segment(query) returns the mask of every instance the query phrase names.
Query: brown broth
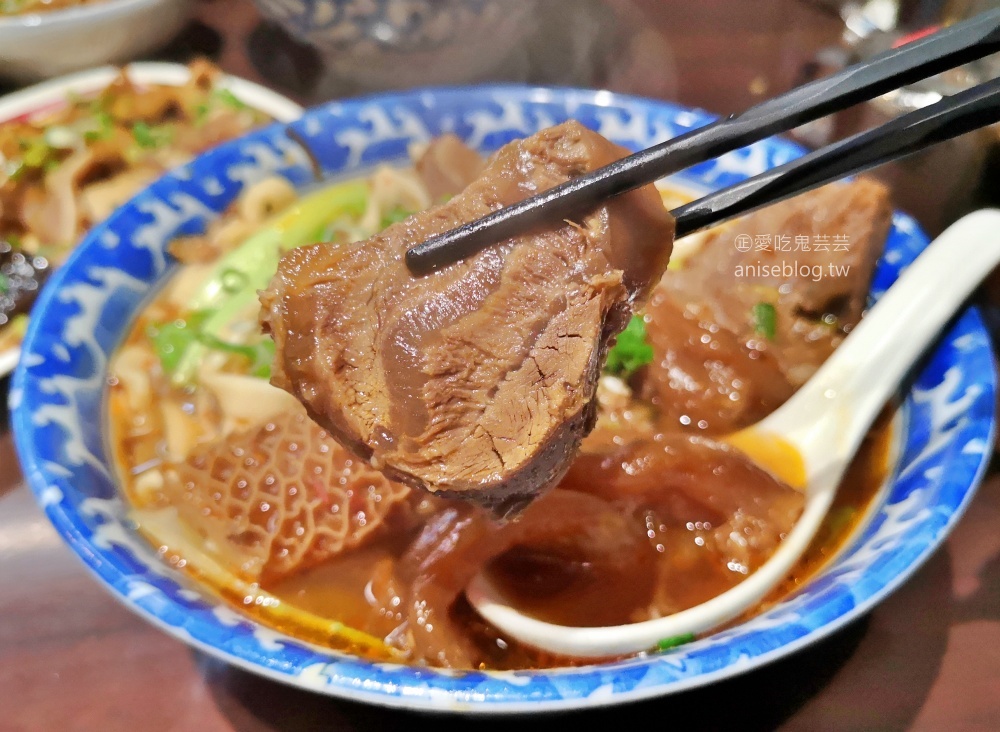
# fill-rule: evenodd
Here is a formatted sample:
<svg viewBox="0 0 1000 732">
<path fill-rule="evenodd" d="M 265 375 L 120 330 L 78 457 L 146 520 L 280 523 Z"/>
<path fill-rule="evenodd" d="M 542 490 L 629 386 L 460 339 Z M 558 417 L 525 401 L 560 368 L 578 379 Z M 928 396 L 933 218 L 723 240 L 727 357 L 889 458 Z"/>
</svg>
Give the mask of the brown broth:
<svg viewBox="0 0 1000 732">
<path fill-rule="evenodd" d="M 529 556 L 514 549 L 491 565 L 491 578 L 520 609 L 553 623 L 593 626 L 606 622 L 620 622 L 620 612 L 634 601 L 636 578 L 546 560 L 544 556 Z M 825 567 L 851 539 L 889 473 L 893 447 L 893 426 L 889 412 L 874 426 L 846 473 L 830 511 L 809 549 L 781 586 L 741 619 L 749 619 L 797 591 Z M 287 605 L 362 628 L 371 606 L 364 600 L 364 590 L 375 564 L 398 557 L 405 544 L 386 535 L 370 545 L 264 588 Z M 582 660 L 548 654 L 523 646 L 478 617 L 463 599 L 452 610 L 452 616 L 481 653 L 481 668 L 506 669 L 543 668 L 580 664 Z M 685 607 L 696 605 L 736 585 L 744 576 L 724 571 L 706 555 L 699 556 L 690 537 L 677 536 L 671 543 L 678 551 L 662 555 L 675 558 L 682 552 L 690 567 L 691 587 L 679 595 Z M 265 608 L 253 608 L 251 612 L 274 625 Z M 283 630 L 302 638 L 302 630 L 279 622 Z M 312 642 L 324 643 L 321 638 L 311 637 Z"/>
</svg>

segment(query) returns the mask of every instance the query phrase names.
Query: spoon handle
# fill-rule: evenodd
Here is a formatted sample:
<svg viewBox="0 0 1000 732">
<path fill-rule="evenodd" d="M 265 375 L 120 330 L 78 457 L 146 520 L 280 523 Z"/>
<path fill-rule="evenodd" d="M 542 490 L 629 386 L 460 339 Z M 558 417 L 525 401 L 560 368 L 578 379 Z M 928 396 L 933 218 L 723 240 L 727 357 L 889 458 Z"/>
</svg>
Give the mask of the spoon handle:
<svg viewBox="0 0 1000 732">
<path fill-rule="evenodd" d="M 982 280 L 1000 263 L 1000 210 L 981 210 L 965 216 L 942 233 L 900 276 L 844 342 L 792 399 L 760 424 L 758 428 L 783 435 L 798 448 L 808 469 L 810 490 L 822 490 L 840 466 L 844 466 L 860 445 L 868 429 L 922 353 L 938 338 L 940 332 Z"/>
</svg>

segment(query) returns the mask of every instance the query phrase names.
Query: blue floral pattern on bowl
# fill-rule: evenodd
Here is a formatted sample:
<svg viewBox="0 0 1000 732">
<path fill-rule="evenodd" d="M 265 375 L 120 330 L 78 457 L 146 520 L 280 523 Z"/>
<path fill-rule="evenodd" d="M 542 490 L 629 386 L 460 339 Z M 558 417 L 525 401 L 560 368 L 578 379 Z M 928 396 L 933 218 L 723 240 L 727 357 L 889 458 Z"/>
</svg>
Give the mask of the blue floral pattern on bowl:
<svg viewBox="0 0 1000 732">
<path fill-rule="evenodd" d="M 522 12 L 509 0 L 257 0 L 270 16 L 284 23 L 295 35 L 331 50 L 345 50 L 363 42 L 380 49 L 430 50 L 451 42 L 472 22 L 482 19 L 492 23 L 511 11 Z"/>
<path fill-rule="evenodd" d="M 252 621 L 202 594 L 182 575 L 166 567 L 128 527 L 99 427 L 104 418 L 106 364 L 138 308 L 173 267 L 164 247 L 175 235 L 199 232 L 251 182 L 277 171 L 301 187 L 314 183 L 313 163 L 298 143 L 307 143 L 325 178 L 361 172 L 378 162 L 404 159 L 408 145 L 450 131 L 485 151 L 571 117 L 634 150 L 705 124 L 711 116 L 665 103 L 592 91 L 498 86 L 425 90 L 333 103 L 313 110 L 287 128 L 278 124 L 221 147 L 154 183 L 92 232 L 42 294 L 34 312 L 10 395 L 16 443 L 30 485 L 52 523 L 100 581 L 137 613 L 189 644 L 246 669 L 317 692 L 390 706 L 470 712 L 523 712 L 602 705 L 662 695 L 741 673 L 820 639 L 866 611 L 908 577 L 946 536 L 972 495 L 991 454 L 996 383 L 989 341 L 978 312 L 971 308 L 960 315 L 916 375 L 904 401 L 900 455 L 887 496 L 867 528 L 826 572 L 796 595 L 743 624 L 671 650 L 617 662 L 579 668 L 517 672 L 452 672 L 371 662 L 305 644 Z M 802 151 L 790 142 L 767 140 L 685 172 L 683 181 L 706 189 L 724 186 L 794 158 Z M 928 243 L 913 220 L 898 213 L 871 293 L 877 298 Z"/>
</svg>

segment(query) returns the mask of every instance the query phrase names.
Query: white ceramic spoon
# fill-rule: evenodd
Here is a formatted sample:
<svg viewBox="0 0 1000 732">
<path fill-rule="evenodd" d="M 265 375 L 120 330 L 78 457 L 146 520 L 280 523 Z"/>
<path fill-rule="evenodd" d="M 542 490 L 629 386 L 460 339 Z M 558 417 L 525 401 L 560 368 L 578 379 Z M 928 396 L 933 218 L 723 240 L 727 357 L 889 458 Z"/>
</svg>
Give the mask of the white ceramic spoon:
<svg viewBox="0 0 1000 732">
<path fill-rule="evenodd" d="M 735 618 L 759 602 L 789 573 L 811 542 L 828 511 L 843 474 L 872 423 L 913 365 L 975 288 L 1000 261 L 1000 210 L 982 210 L 963 217 L 935 240 L 899 278 L 815 375 L 783 406 L 756 425 L 727 439 L 777 476 L 806 492 L 806 503 L 800 519 L 768 561 L 738 585 L 700 605 L 663 618 L 619 626 L 597 627 L 565 627 L 524 615 L 509 604 L 483 574 L 478 576 L 466 590 L 469 601 L 485 619 L 517 640 L 545 650 L 573 657 L 601 657 L 639 652 L 653 648 L 663 639 L 702 633 Z"/>
</svg>

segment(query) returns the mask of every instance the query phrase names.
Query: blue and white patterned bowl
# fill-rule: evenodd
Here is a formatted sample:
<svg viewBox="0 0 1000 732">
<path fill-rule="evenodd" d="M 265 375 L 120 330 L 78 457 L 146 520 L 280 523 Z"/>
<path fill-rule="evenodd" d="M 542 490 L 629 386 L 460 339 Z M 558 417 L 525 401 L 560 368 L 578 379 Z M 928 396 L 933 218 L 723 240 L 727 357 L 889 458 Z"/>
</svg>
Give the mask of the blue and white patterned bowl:
<svg viewBox="0 0 1000 732">
<path fill-rule="evenodd" d="M 53 524 L 101 582 L 133 610 L 184 642 L 246 669 L 306 689 L 372 703 L 410 708 L 494 713 L 580 708 L 657 696 L 708 683 L 751 669 L 820 639 L 872 607 L 911 574 L 944 538 L 970 499 L 990 455 L 994 420 L 995 375 L 989 341 L 978 312 L 964 311 L 922 367 L 905 399 L 900 455 L 885 502 L 851 549 L 801 592 L 751 621 L 673 650 L 609 664 L 551 671 L 454 673 L 369 662 L 304 644 L 252 621 L 200 594 L 184 576 L 167 568 L 127 526 L 102 435 L 106 363 L 144 299 L 172 269 L 164 247 L 174 235 L 199 232 L 251 182 L 278 171 L 302 186 L 313 182 L 312 163 L 293 138 L 308 142 L 326 178 L 361 171 L 378 162 L 404 158 L 409 143 L 452 131 L 484 152 L 572 116 L 626 147 L 640 148 L 710 121 L 709 115 L 664 103 L 599 92 L 502 86 L 427 90 L 328 104 L 292 123 L 294 138 L 279 124 L 223 146 L 156 182 L 92 232 L 45 290 L 34 312 L 10 395 L 17 447 L 31 486 Z M 798 156 L 801 150 L 787 141 L 769 140 L 692 169 L 686 179 L 704 187 L 724 186 Z M 928 243 L 912 219 L 898 213 L 872 289 L 876 298 Z"/>
</svg>

